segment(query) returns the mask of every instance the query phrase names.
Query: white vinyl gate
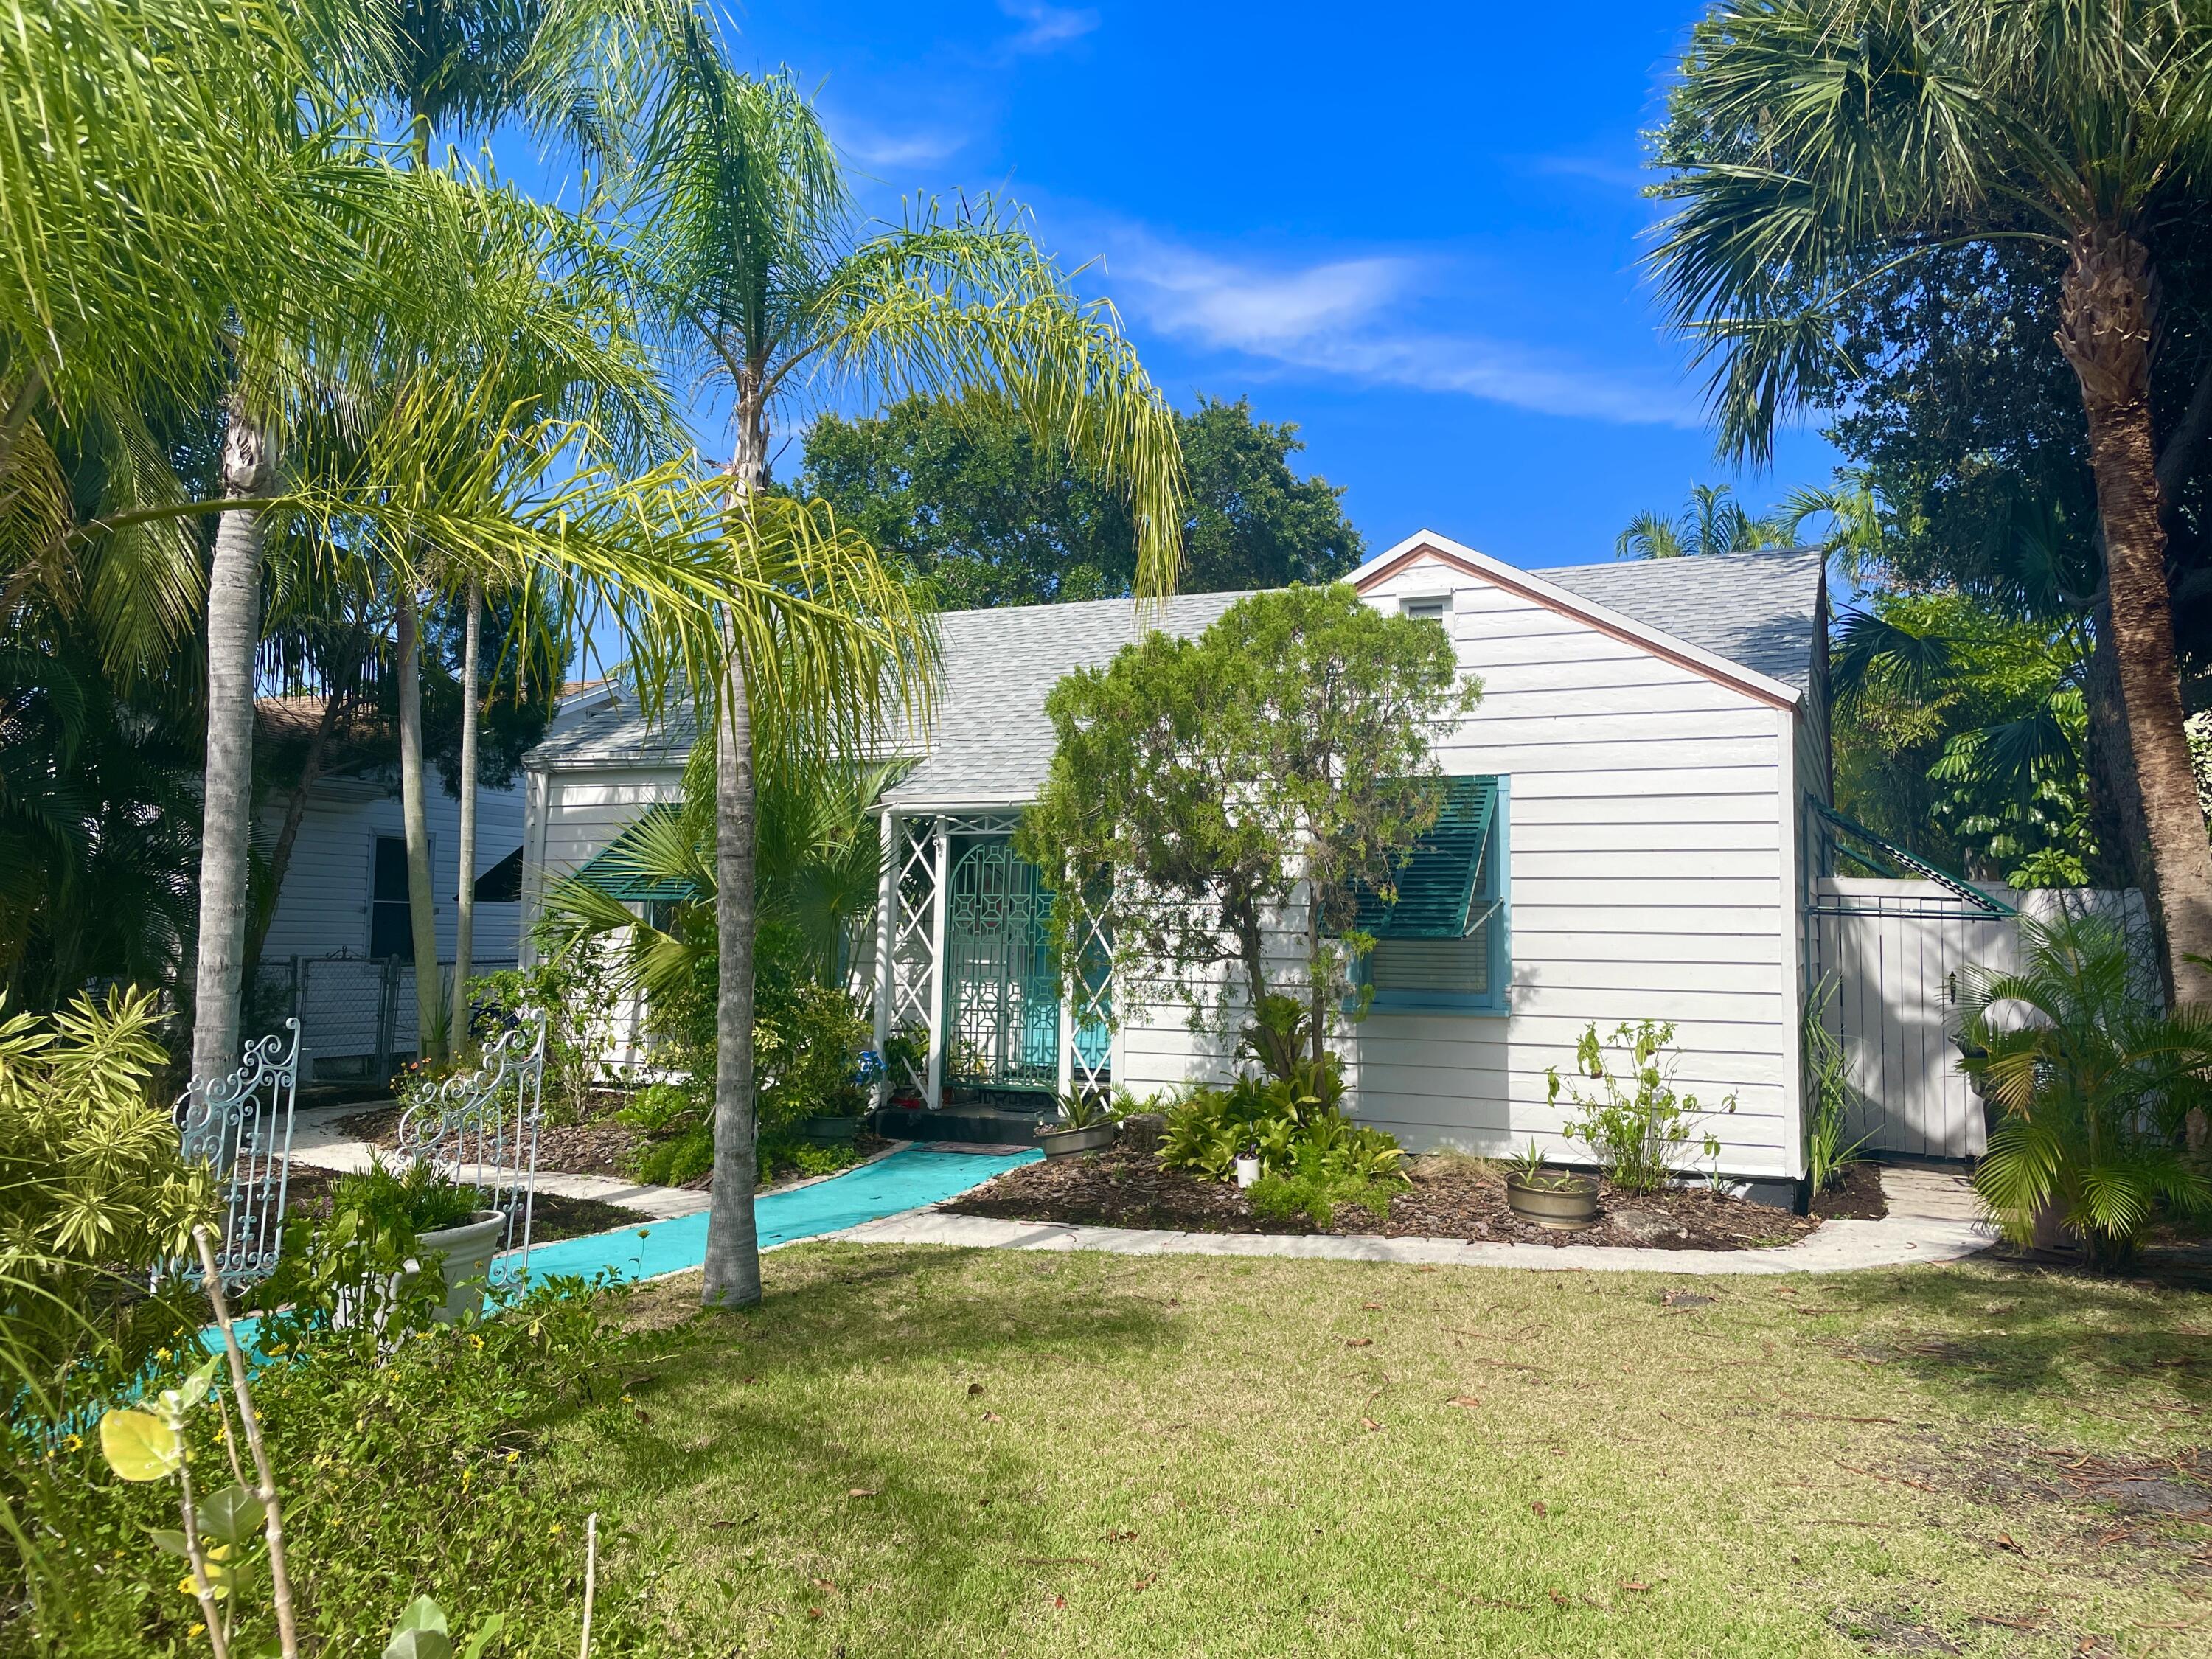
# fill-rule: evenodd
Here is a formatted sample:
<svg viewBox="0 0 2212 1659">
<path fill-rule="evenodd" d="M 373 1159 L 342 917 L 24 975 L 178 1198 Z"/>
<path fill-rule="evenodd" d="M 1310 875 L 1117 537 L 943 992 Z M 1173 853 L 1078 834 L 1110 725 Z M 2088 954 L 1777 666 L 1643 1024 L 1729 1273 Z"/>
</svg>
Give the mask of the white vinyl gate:
<svg viewBox="0 0 2212 1659">
<path fill-rule="evenodd" d="M 1984 1111 L 1958 1066 L 1955 975 L 1970 963 L 2010 969 L 2018 960 L 2015 919 L 1961 908 L 1942 886 L 1929 881 L 1821 878 L 1807 917 L 1808 969 L 1815 987 L 1825 976 L 1833 982 L 1826 1022 L 1840 1040 L 1849 1063 L 1853 1103 L 1849 1136 L 1867 1138 L 1868 1150 L 1947 1158 L 1978 1158 L 1987 1146 Z M 2120 908 L 2130 931 L 2147 939 L 2147 921 L 2140 894 L 2081 890 L 2016 893 L 1992 886 L 1991 895 L 2030 916 Z"/>
</svg>

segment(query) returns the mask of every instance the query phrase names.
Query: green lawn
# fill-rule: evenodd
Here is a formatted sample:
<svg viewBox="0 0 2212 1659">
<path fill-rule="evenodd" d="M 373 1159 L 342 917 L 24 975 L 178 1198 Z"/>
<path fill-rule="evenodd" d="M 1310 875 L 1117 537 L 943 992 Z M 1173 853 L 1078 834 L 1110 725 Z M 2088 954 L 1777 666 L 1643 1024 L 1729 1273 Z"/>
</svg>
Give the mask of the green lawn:
<svg viewBox="0 0 2212 1659">
<path fill-rule="evenodd" d="M 696 1279 L 647 1293 L 639 1317 L 668 1325 L 619 1406 L 572 1419 L 553 1448 L 561 1474 L 611 1529 L 608 1570 L 627 1616 L 682 1653 L 848 1656 L 1431 1654 L 1657 1655 L 2212 1653 L 2212 1526 L 2134 1505 L 2200 1506 L 2212 1492 L 2212 1456 L 2197 1462 L 2212 1386 L 2212 1297 L 1977 1266 L 1791 1280 L 1419 1270 L 1394 1266 L 807 1246 L 769 1256 L 766 1304 L 745 1315 L 690 1316 Z M 1663 1307 L 1669 1289 L 1714 1300 Z"/>
</svg>

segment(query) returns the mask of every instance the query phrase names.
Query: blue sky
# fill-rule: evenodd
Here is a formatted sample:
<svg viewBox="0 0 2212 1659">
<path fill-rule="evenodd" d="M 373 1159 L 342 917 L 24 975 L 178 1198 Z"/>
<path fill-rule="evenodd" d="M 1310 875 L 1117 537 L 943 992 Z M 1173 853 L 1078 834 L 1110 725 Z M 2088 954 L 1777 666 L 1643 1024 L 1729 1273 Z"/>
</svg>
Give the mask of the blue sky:
<svg viewBox="0 0 2212 1659">
<path fill-rule="evenodd" d="M 1638 267 L 1656 208 L 1640 198 L 1642 143 L 1696 8 L 1602 0 L 1565 15 L 1547 7 L 1176 3 L 1061 5 L 1031 0 L 759 3 L 727 9 L 732 56 L 747 70 L 788 64 L 817 99 L 874 213 L 895 216 L 902 194 L 999 191 L 1034 209 L 1042 240 L 1120 307 L 1152 374 L 1177 404 L 1249 395 L 1261 418 L 1298 422 L 1308 446 L 1300 465 L 1348 488 L 1346 507 L 1374 549 L 1424 526 L 1529 567 L 1607 559 L 1620 526 L 1641 507 L 1677 508 L 1692 482 L 1733 477 L 1714 458 L 1699 392 Z M 1836 458 L 1814 433 L 1785 436 L 1772 471 L 1739 485 L 1754 507 L 1829 473 Z M 718 454 L 726 441 L 708 421 L 702 447 Z"/>
</svg>

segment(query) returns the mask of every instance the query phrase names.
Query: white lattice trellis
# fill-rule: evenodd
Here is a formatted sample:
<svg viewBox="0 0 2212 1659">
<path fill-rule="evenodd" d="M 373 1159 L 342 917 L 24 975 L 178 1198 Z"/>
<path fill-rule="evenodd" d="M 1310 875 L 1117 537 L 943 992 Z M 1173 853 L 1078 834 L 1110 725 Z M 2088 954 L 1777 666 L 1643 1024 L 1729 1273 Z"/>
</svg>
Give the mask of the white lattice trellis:
<svg viewBox="0 0 2212 1659">
<path fill-rule="evenodd" d="M 1104 1096 L 1112 1086 L 1112 1037 L 1114 1017 L 1110 939 L 1095 915 L 1086 919 L 1086 933 L 1075 972 L 1067 975 L 1061 999 L 1060 1054 L 1060 1087 L 1062 1096 L 1078 1094 L 1091 1099 Z"/>
<path fill-rule="evenodd" d="M 884 964 L 884 1001 L 888 1012 L 886 1037 L 915 1026 L 934 1036 L 938 962 L 933 933 L 939 881 L 938 846 L 934 819 L 892 817 L 887 823 L 891 856 L 884 898 L 885 912 L 892 920 Z M 885 1079 L 894 1090 L 907 1083 L 926 1097 L 930 1093 L 927 1075 L 909 1062 L 904 1066 L 905 1077 Z"/>
</svg>

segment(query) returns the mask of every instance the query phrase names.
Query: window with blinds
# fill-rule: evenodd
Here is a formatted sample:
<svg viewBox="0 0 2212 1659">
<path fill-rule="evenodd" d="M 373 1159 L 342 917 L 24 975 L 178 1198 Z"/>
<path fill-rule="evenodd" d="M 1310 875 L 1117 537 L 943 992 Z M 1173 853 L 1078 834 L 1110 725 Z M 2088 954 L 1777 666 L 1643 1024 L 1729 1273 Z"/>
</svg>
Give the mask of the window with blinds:
<svg viewBox="0 0 2212 1659">
<path fill-rule="evenodd" d="M 1421 839 L 1401 878 L 1397 902 L 1385 904 L 1379 895 L 1363 905 L 1358 925 L 1377 940 L 1361 968 L 1372 994 L 1370 1008 L 1502 1012 L 1509 974 L 1505 779 L 1484 777 L 1453 780 L 1448 805 L 1436 828 Z"/>
</svg>

